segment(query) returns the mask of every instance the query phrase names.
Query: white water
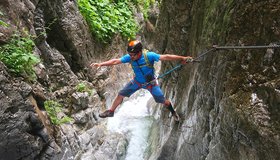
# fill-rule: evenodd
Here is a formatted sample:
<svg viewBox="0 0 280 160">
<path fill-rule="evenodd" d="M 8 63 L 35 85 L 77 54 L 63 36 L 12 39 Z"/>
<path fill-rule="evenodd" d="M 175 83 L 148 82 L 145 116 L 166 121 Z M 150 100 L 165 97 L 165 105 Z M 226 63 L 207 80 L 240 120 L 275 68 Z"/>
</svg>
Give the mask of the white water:
<svg viewBox="0 0 280 160">
<path fill-rule="evenodd" d="M 152 122 L 153 118 L 149 115 L 147 107 L 147 101 L 153 96 L 147 91 L 142 90 L 135 94 L 139 94 L 136 98 L 132 98 L 122 104 L 119 108 L 115 113 L 114 117 L 108 120 L 108 130 L 114 132 L 119 132 L 124 134 L 128 137 L 129 142 L 126 159 L 124 160 L 144 160 L 144 152 L 148 145 L 147 141 L 149 132 Z"/>
</svg>

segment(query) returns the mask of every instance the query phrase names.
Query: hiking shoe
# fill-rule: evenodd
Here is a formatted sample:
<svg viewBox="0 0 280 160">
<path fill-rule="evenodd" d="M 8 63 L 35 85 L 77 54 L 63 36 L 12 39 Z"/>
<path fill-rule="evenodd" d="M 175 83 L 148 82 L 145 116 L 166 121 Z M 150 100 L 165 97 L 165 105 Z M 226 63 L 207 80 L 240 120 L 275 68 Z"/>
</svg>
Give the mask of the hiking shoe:
<svg viewBox="0 0 280 160">
<path fill-rule="evenodd" d="M 114 112 L 109 110 L 106 110 L 106 111 L 100 114 L 99 115 L 100 118 L 113 117 L 114 116 Z"/>
<path fill-rule="evenodd" d="M 180 121 L 180 118 L 176 111 L 172 114 L 172 115 L 175 121 L 178 122 Z"/>
</svg>

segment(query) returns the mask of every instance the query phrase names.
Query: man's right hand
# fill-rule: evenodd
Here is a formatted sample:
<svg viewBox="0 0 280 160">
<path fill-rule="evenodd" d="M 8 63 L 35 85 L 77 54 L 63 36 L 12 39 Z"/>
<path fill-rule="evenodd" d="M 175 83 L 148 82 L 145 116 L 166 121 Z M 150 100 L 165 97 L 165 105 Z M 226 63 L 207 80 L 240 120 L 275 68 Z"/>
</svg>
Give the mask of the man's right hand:
<svg viewBox="0 0 280 160">
<path fill-rule="evenodd" d="M 92 67 L 97 67 L 98 70 L 101 66 L 101 64 L 100 63 L 93 63 L 89 65 Z"/>
</svg>

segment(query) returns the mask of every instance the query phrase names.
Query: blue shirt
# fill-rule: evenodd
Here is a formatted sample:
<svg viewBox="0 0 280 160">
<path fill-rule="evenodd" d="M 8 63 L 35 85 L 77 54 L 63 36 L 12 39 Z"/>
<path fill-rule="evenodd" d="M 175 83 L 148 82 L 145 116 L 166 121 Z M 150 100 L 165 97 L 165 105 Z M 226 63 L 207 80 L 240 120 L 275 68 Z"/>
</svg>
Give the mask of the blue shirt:
<svg viewBox="0 0 280 160">
<path fill-rule="evenodd" d="M 143 52 L 141 56 L 138 60 L 134 61 L 131 62 L 133 63 L 131 63 L 133 67 L 132 66 L 135 76 L 135 80 L 139 82 L 140 83 L 144 83 L 146 82 L 145 75 L 150 75 L 148 74 L 154 75 L 154 69 L 147 66 L 142 66 L 144 67 L 139 68 L 139 65 L 144 65 L 146 64 Z M 160 55 L 154 52 L 147 52 L 146 54 L 150 64 L 153 65 L 155 61 L 158 62 L 160 58 Z M 120 58 L 122 63 L 130 63 L 131 61 L 131 57 L 127 54 Z M 138 65 L 137 63 L 138 61 Z M 143 74 L 144 72 L 144 76 Z"/>
</svg>

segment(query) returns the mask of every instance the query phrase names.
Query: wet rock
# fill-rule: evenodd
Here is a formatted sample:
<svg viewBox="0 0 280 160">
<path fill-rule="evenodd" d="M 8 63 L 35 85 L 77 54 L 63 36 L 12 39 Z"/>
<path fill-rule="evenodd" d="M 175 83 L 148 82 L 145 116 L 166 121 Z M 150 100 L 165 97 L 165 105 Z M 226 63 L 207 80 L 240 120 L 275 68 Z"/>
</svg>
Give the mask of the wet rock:
<svg viewBox="0 0 280 160">
<path fill-rule="evenodd" d="M 264 49 L 244 50 L 236 49 L 234 50 L 220 50 L 204 55 L 199 64 L 186 65 L 179 71 L 165 78 L 162 84 L 166 97 L 176 103 L 176 110 L 184 116 L 182 124 L 168 127 L 159 126 L 158 132 L 154 132 L 150 137 L 159 137 L 157 143 L 153 140 L 153 145 L 162 147 L 153 150 L 150 159 L 195 159 L 276 159 L 280 155 L 279 138 L 279 98 L 275 90 L 279 90 L 279 85 L 274 85 L 279 79 L 280 55 L 278 49 Z M 209 2 L 193 1 L 173 1 L 167 0 L 161 2 L 161 9 L 154 36 L 150 42 L 162 53 L 169 51 L 173 53 L 196 57 L 214 43 L 221 45 L 267 45 L 279 40 L 279 28 L 274 25 L 278 20 L 275 6 L 280 6 L 280 2 L 276 1 L 271 2 L 249 1 L 238 3 L 231 1 L 225 5 L 222 1 Z M 173 64 L 162 63 L 162 71 L 172 68 Z M 255 104 L 251 104 L 251 94 L 256 94 Z M 163 123 L 170 122 L 162 116 L 158 119 Z M 183 126 L 192 126 L 185 130 Z M 174 78 L 176 83 L 171 83 Z M 158 107 L 157 110 L 164 110 Z M 177 132 L 178 136 L 174 138 Z"/>
<path fill-rule="evenodd" d="M 83 150 L 87 151 L 91 149 L 95 149 L 94 148 L 98 143 L 99 140 L 103 137 L 105 132 L 105 128 L 104 128 L 100 126 L 95 126 L 93 127 L 80 135 L 79 136 L 79 140 L 82 146 Z"/>
<path fill-rule="evenodd" d="M 88 115 L 86 115 L 85 111 L 81 110 L 81 111 L 73 115 L 73 117 L 75 121 L 74 123 L 80 124 L 84 124 L 88 122 L 89 118 Z"/>
<path fill-rule="evenodd" d="M 70 99 L 72 99 L 73 107 L 74 111 L 78 111 L 84 109 L 86 109 L 88 107 L 89 103 L 89 96 L 88 92 L 76 92 L 72 94 L 72 98 Z"/>
<path fill-rule="evenodd" d="M 125 157 L 126 153 L 126 148 L 128 144 L 128 143 L 124 136 L 116 133 L 111 133 L 110 135 L 106 136 L 106 137 L 99 148 L 99 150 L 95 152 L 91 151 L 92 152 L 90 157 L 89 154 L 86 154 L 81 158 L 86 159 L 97 159 L 95 160 L 102 159 L 106 159 L 117 160 L 122 159 Z"/>
<path fill-rule="evenodd" d="M 45 132 L 44 127 L 36 114 L 33 106 L 26 96 L 31 92 L 30 86 L 23 82 L 18 81 L 15 86 L 12 84 L 12 80 L 1 73 L 0 77 L 3 77 L 0 84 L 0 114 L 1 112 L 0 121 L 0 155 L 8 159 L 33 159 L 38 156 L 46 145 L 49 137 L 49 135 Z"/>
<path fill-rule="evenodd" d="M 60 0 L 48 1 L 44 0 L 20 1 L 15 1 L 5 0 L 0 2 L 0 7 L 4 17 L 2 20 L 8 23 L 9 27 L 0 27 L 0 43 L 5 44 L 17 28 L 21 32 L 23 28 L 34 37 L 35 44 L 34 53 L 40 57 L 41 61 L 38 65 L 34 67 L 38 80 L 37 84 L 30 85 L 21 79 L 15 80 L 11 78 L 4 65 L 0 61 L 0 93 L 1 117 L 0 128 L 1 132 L 0 155 L 4 155 L 9 159 L 70 159 L 74 157 L 78 157 L 81 153 L 78 139 L 78 135 L 97 125 L 97 118 L 95 114 L 99 112 L 105 104 L 100 99 L 96 91 L 90 96 L 89 93 L 84 93 L 73 95 L 73 99 L 75 108 L 74 117 L 76 111 L 82 111 L 76 115 L 76 120 L 77 124 L 68 124 L 62 127 L 56 126 L 54 132 L 49 133 L 49 130 L 43 127 L 40 121 L 49 126 L 51 125 L 47 118 L 39 118 L 37 116 L 48 117 L 44 107 L 45 100 L 55 100 L 62 104 L 64 112 L 70 112 L 67 107 L 71 105 L 69 100 L 74 92 L 74 87 L 79 81 L 75 73 L 80 73 L 80 78 L 87 78 L 82 71 L 87 70 L 89 62 L 112 57 L 112 54 L 126 46 L 118 46 L 124 42 L 121 38 L 116 39 L 109 48 L 105 47 L 94 40 L 85 21 L 79 11 L 76 2 L 71 0 L 64 1 Z M 94 137 L 96 131 L 99 136 L 93 140 L 92 147 L 97 142 L 103 132 L 96 130 L 91 130 L 89 135 Z M 106 72 L 100 76 L 104 83 L 111 70 L 105 68 Z M 26 97 L 35 96 L 31 100 Z M 58 113 L 59 117 L 66 114 Z M 92 79 L 97 78 L 92 73 Z M 34 108 L 34 104 L 39 105 Z M 124 54 L 119 51 L 120 55 Z"/>
</svg>

